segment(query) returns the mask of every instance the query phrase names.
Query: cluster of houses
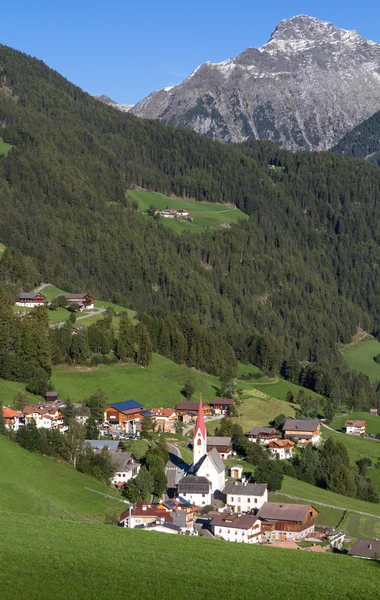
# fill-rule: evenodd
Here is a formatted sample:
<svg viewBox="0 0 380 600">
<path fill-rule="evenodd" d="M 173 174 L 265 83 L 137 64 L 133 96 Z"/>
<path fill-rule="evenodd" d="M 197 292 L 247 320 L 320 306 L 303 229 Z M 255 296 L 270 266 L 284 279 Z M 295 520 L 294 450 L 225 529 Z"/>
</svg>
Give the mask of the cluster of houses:
<svg viewBox="0 0 380 600">
<path fill-rule="evenodd" d="M 155 208 L 154 215 L 160 214 L 158 215 L 162 216 L 160 217 L 173 219 L 178 218 L 187 218 L 191 215 L 187 209 L 178 209 L 180 210 L 173 209 L 169 209 L 169 208 L 162 210 Z"/>
<path fill-rule="evenodd" d="M 42 306 L 48 306 L 50 302 L 47 302 L 46 296 L 40 292 L 33 292 L 29 293 L 21 293 L 16 296 L 14 305 L 26 308 L 32 308 Z M 74 294 L 62 294 L 69 305 L 78 305 L 80 311 L 92 309 L 94 308 L 94 298 L 85 293 L 76 293 Z"/>
</svg>

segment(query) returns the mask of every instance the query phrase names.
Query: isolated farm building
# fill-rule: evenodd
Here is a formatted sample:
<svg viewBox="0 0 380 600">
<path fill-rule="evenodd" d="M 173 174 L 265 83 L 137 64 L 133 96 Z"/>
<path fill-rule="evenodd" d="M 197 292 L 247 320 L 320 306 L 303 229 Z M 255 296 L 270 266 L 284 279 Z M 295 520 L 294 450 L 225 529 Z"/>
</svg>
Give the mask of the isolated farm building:
<svg viewBox="0 0 380 600">
<path fill-rule="evenodd" d="M 355 557 L 376 560 L 380 560 L 380 540 L 358 539 L 351 547 L 348 552 L 349 555 Z"/>
<path fill-rule="evenodd" d="M 47 391 L 45 394 L 45 398 L 47 402 L 56 402 L 58 399 L 58 392 L 54 391 Z"/>
<path fill-rule="evenodd" d="M 156 431 L 160 432 L 169 433 L 175 433 L 176 429 L 176 423 L 178 419 L 178 414 L 174 409 L 168 408 L 151 408 L 150 411 L 154 420 L 156 424 Z"/>
<path fill-rule="evenodd" d="M 15 305 L 25 307 L 32 307 L 43 306 L 45 302 L 46 298 L 41 292 L 37 292 L 35 293 L 21 293 L 17 295 L 15 301 Z"/>
<path fill-rule="evenodd" d="M 269 452 L 273 458 L 277 458 L 280 460 L 288 459 L 292 458 L 294 451 L 294 443 L 289 439 L 284 439 L 282 440 L 270 441 L 267 447 Z"/>
<path fill-rule="evenodd" d="M 279 432 L 275 428 L 269 427 L 254 427 L 245 434 L 249 441 L 253 442 L 257 442 L 265 445 L 269 444 L 269 442 L 278 440 L 280 436 Z"/>
<path fill-rule="evenodd" d="M 129 400 L 116 403 L 110 404 L 106 408 L 104 416 L 105 422 L 118 430 L 131 434 L 135 434 L 141 427 L 143 419 L 144 408 L 143 405 L 133 400 Z"/>
<path fill-rule="evenodd" d="M 210 403 L 211 409 L 213 413 L 214 414 L 218 415 L 225 414 L 229 414 L 231 407 L 232 406 L 236 404 L 236 402 L 234 399 L 224 398 L 214 398 Z"/>
<path fill-rule="evenodd" d="M 215 437 L 207 436 L 207 452 L 211 452 L 214 447 L 218 452 L 219 456 L 222 460 L 227 460 L 231 458 L 233 454 L 232 441 L 231 437 Z"/>
<path fill-rule="evenodd" d="M 296 541 L 302 540 L 315 531 L 315 521 L 319 512 L 310 505 L 300 504 L 280 503 L 266 502 L 259 511 L 257 516 L 261 520 L 263 541 L 292 539 Z"/>
<path fill-rule="evenodd" d="M 365 435 L 366 431 L 367 423 L 365 420 L 347 420 L 345 424 L 345 429 L 347 434 L 354 435 Z"/>
<path fill-rule="evenodd" d="M 297 441 L 299 446 L 316 445 L 321 441 L 321 424 L 319 420 L 295 419 L 288 419 L 283 426 L 284 437 L 287 438 L 292 437 Z"/>
<path fill-rule="evenodd" d="M 370 412 L 370 414 L 374 416 L 378 416 L 378 409 L 376 408 L 371 408 L 369 412 Z"/>
<path fill-rule="evenodd" d="M 177 405 L 175 409 L 179 416 L 183 416 L 190 413 L 195 416 L 198 414 L 199 404 L 198 402 L 184 401 Z M 210 415 L 211 413 L 210 405 L 202 402 L 202 405 L 204 416 Z"/>
<path fill-rule="evenodd" d="M 94 308 L 94 298 L 84 293 L 80 294 L 74 293 L 76 294 L 65 294 L 66 299 L 69 304 L 79 304 L 79 310 L 85 310 Z"/>
<path fill-rule="evenodd" d="M 111 481 L 111 483 L 119 488 L 121 488 L 130 480 L 137 476 L 140 470 L 141 465 L 135 458 L 131 452 L 121 452 L 117 450 L 111 452 L 111 459 L 114 466 L 116 470 L 116 472 Z"/>
<path fill-rule="evenodd" d="M 3 410 L 4 425 L 9 430 L 17 431 L 20 425 L 20 420 L 21 412 L 19 411 L 14 410 L 7 406 L 4 406 L 2 410 Z"/>
<path fill-rule="evenodd" d="M 189 211 L 186 209 L 180 209 L 177 211 L 177 215 L 181 217 L 188 217 L 189 215 Z"/>
<path fill-rule="evenodd" d="M 177 487 L 178 495 L 186 500 L 190 503 L 196 506 L 203 506 L 210 505 L 212 500 L 211 483 L 205 476 L 187 475 L 178 482 Z"/>
<path fill-rule="evenodd" d="M 245 482 L 232 481 L 234 482 L 227 483 L 224 490 L 226 497 L 226 504 L 238 513 L 243 512 L 248 512 L 255 509 L 260 509 L 268 500 L 268 495 L 267 484 L 254 484 Z"/>
<path fill-rule="evenodd" d="M 212 513 L 212 519 L 210 524 L 213 535 L 218 538 L 221 538 L 228 541 L 253 544 L 254 543 L 261 543 L 261 523 L 256 515 L 246 515 L 239 513 L 238 514 L 225 512 L 219 513 Z"/>
<path fill-rule="evenodd" d="M 177 214 L 177 211 L 174 209 L 165 209 L 160 211 L 160 216 L 164 218 L 175 218 Z"/>
</svg>

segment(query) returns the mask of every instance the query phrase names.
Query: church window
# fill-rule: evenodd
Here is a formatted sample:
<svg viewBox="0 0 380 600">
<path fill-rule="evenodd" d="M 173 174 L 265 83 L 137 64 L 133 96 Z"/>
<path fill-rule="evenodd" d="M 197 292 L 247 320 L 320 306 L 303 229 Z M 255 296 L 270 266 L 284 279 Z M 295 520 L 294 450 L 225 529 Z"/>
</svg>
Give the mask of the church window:
<svg viewBox="0 0 380 600">
<path fill-rule="evenodd" d="M 198 446 L 201 445 L 202 441 L 199 437 L 197 442 Z"/>
</svg>

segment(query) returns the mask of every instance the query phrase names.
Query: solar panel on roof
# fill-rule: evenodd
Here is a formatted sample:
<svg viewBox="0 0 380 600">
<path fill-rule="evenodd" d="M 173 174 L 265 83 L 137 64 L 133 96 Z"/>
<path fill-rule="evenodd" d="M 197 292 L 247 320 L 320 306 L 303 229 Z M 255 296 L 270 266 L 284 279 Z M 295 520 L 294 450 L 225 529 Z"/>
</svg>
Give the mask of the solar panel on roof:
<svg viewBox="0 0 380 600">
<path fill-rule="evenodd" d="M 127 400 L 129 401 L 124 401 L 116 403 L 110 404 L 109 406 L 116 409 L 117 410 L 122 411 L 137 408 L 141 408 L 144 406 L 143 405 L 133 400 Z"/>
</svg>

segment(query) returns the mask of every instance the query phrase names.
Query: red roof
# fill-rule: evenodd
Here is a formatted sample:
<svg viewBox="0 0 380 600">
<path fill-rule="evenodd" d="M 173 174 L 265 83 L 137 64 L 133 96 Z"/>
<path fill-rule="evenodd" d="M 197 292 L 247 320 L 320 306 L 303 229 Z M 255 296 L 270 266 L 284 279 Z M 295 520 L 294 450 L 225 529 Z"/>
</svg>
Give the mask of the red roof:
<svg viewBox="0 0 380 600">
<path fill-rule="evenodd" d="M 20 411 L 16 411 L 10 408 L 11 407 L 4 406 L 3 409 L 3 414 L 4 418 L 10 418 L 19 417 L 21 413 Z"/>
<path fill-rule="evenodd" d="M 152 413 L 157 417 L 164 417 L 169 418 L 176 414 L 175 410 L 170 408 L 151 408 L 150 411 Z"/>
<path fill-rule="evenodd" d="M 204 439 L 206 436 L 206 427 L 204 421 L 204 417 L 202 401 L 202 396 L 200 396 L 199 404 L 198 413 L 196 424 L 194 430 L 194 439 L 199 429 L 201 432 Z"/>
</svg>

